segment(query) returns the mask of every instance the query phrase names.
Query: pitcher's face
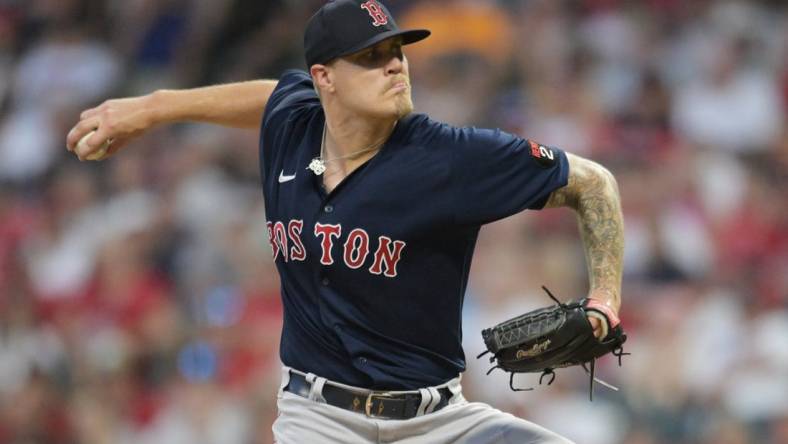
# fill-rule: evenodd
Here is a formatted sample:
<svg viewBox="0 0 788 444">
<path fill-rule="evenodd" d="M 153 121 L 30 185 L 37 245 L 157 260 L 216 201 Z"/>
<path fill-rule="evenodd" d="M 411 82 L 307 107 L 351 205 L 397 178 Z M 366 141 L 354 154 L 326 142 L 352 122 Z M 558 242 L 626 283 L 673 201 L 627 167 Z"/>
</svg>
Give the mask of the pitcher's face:
<svg viewBox="0 0 788 444">
<path fill-rule="evenodd" d="M 352 54 L 337 59 L 329 66 L 332 71 L 337 101 L 343 106 L 359 114 L 377 118 L 395 117 L 401 118 L 413 111 L 413 107 L 407 58 L 403 55 L 401 38 L 395 37 L 383 41 L 373 46 Z"/>
</svg>

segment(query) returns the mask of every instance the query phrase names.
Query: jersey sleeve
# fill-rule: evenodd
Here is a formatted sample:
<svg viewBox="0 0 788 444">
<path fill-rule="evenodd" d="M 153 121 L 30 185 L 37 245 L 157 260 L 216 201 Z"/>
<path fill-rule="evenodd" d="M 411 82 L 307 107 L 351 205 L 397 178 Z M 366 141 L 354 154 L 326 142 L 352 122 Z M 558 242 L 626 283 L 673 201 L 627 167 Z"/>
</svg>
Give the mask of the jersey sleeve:
<svg viewBox="0 0 788 444">
<path fill-rule="evenodd" d="M 501 219 L 526 209 L 541 209 L 546 203 L 551 193 L 567 184 L 569 169 L 566 155 L 562 150 L 536 143 L 499 130 L 449 127 L 453 142 L 452 153 L 453 173 L 459 192 L 454 203 L 454 214 L 459 223 L 479 225 Z"/>
<path fill-rule="evenodd" d="M 320 104 L 319 99 L 311 78 L 306 72 L 298 70 L 287 70 L 279 80 L 267 103 L 263 117 L 261 133 L 281 128 L 284 122 L 306 106 Z"/>
<path fill-rule="evenodd" d="M 276 165 L 276 159 L 282 157 L 283 150 L 287 150 L 294 141 L 292 135 L 299 132 L 295 129 L 321 105 L 311 78 L 306 72 L 297 70 L 288 70 L 280 78 L 266 105 L 261 123 L 260 138 L 260 162 L 262 179 L 265 181 L 269 169 Z"/>
</svg>

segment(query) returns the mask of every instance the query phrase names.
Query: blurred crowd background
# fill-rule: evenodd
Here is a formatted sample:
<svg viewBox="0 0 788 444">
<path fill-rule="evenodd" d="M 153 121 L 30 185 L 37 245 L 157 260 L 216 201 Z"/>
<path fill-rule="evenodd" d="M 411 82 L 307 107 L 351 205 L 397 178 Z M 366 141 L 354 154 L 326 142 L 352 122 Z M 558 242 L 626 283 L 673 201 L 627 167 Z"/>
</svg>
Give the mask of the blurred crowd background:
<svg viewBox="0 0 788 444">
<path fill-rule="evenodd" d="M 610 357 L 596 366 L 600 378 L 621 388 L 616 392 L 597 385 L 593 404 L 588 402 L 588 377 L 579 369 L 560 370 L 552 386 L 540 386 L 536 377 L 517 377 L 515 384 L 535 391 L 511 393 L 504 373 L 484 375 L 490 363 L 474 357 L 484 349 L 480 329 L 550 301 L 539 289 L 543 283 L 565 299 L 583 296 L 588 286 L 576 221 L 569 210 L 526 212 L 482 229 L 466 301 L 464 339 L 469 368 L 463 378 L 467 398 L 489 403 L 560 432 L 582 444 L 788 444 L 788 8 L 784 1 L 664 0 L 504 0 L 388 1 L 400 25 L 432 28 L 433 37 L 408 49 L 417 110 L 454 124 L 496 127 L 600 161 L 614 172 L 621 188 L 626 224 L 625 278 L 622 317 L 630 336 L 622 368 Z M 80 163 L 65 150 L 65 136 L 82 111 L 112 97 L 146 94 L 155 90 L 279 76 L 285 69 L 303 67 L 302 29 L 319 0 L 1 0 L 0 5 L 0 444 L 270 443 L 280 365 L 277 352 L 281 320 L 278 284 L 268 244 L 257 166 L 257 133 L 200 125 L 159 127 L 108 161 Z"/>
</svg>

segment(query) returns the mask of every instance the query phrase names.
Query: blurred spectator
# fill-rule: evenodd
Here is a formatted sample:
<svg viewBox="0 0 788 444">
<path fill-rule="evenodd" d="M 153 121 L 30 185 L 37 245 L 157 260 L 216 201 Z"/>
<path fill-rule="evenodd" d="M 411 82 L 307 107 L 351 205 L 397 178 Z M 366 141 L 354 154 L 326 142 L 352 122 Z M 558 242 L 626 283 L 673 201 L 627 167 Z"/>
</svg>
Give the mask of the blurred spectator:
<svg viewBox="0 0 788 444">
<path fill-rule="evenodd" d="M 773 149 L 781 133 L 784 120 L 777 80 L 763 67 L 747 63 L 748 40 L 731 41 L 724 40 L 708 50 L 712 53 L 701 76 L 693 80 L 678 92 L 675 104 L 674 123 L 678 131 L 691 142 L 706 148 L 744 154 Z"/>
</svg>

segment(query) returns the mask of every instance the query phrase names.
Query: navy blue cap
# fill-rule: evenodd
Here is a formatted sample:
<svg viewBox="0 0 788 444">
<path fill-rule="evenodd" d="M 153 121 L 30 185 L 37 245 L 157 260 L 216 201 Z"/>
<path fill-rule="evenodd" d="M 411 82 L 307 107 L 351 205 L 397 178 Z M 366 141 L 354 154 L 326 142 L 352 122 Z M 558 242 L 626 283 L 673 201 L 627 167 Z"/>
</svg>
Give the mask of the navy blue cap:
<svg viewBox="0 0 788 444">
<path fill-rule="evenodd" d="M 400 30 L 386 7 L 377 0 L 335 0 L 327 3 L 311 17 L 307 25 L 304 36 L 304 43 L 307 66 L 327 63 L 336 58 L 356 52 L 374 45 L 386 39 L 397 36 L 401 36 L 405 45 L 422 40 L 430 35 L 430 31 L 424 29 L 410 30 Z"/>
</svg>

